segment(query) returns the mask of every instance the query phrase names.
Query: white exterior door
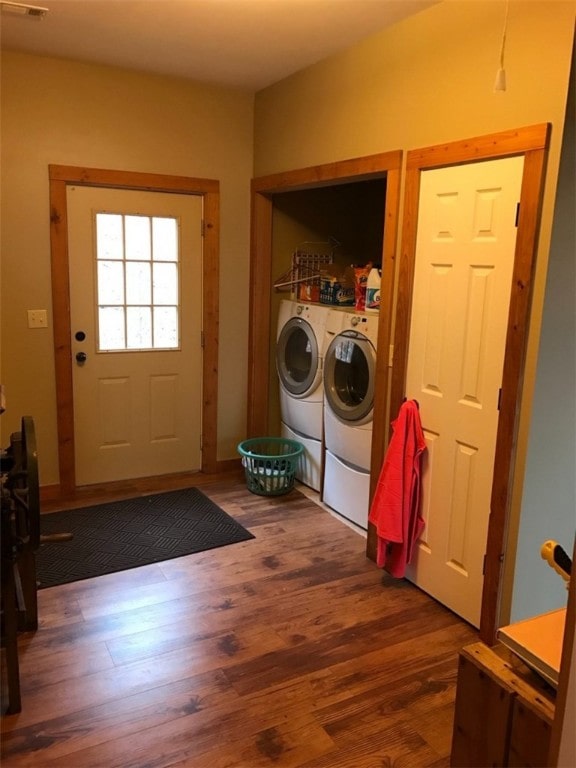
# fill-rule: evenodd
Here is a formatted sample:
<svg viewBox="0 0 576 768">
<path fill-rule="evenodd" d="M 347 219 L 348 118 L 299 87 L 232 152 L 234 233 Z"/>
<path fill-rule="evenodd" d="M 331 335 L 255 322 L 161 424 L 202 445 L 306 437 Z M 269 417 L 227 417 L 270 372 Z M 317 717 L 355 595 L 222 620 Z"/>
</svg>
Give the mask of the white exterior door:
<svg viewBox="0 0 576 768">
<path fill-rule="evenodd" d="M 483 581 L 483 563 L 486 546 L 497 428 L 499 391 L 501 386 L 516 236 L 516 215 L 523 170 L 523 156 L 424 171 L 421 175 L 414 285 L 406 389 L 407 398 L 418 400 L 427 447 L 423 476 L 423 514 L 426 524 L 406 577 L 475 626 L 479 626 Z"/>
<path fill-rule="evenodd" d="M 195 470 L 201 467 L 202 359 L 201 339 L 202 253 L 202 198 L 197 196 L 77 186 L 67 190 L 74 411 L 76 483 L 82 485 Z"/>
</svg>

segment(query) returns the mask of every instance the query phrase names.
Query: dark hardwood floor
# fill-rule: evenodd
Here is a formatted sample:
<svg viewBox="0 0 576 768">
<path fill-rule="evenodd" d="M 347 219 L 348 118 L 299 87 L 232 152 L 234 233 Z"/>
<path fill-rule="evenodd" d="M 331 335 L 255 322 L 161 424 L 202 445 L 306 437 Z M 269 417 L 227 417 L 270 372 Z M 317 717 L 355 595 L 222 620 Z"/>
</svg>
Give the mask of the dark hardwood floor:
<svg viewBox="0 0 576 768">
<path fill-rule="evenodd" d="M 449 765 L 458 650 L 477 639 L 477 632 L 407 582 L 390 579 L 365 557 L 365 540 L 297 491 L 276 499 L 251 495 L 238 475 L 202 485 L 203 492 L 256 535 L 254 540 L 141 568 L 39 591 L 39 631 L 20 636 L 23 712 L 2 717 L 2 765 L 80 768 L 157 768 L 165 766 L 200 768 L 289 768 L 423 768 Z M 100 500 L 87 494 L 84 503 Z"/>
</svg>

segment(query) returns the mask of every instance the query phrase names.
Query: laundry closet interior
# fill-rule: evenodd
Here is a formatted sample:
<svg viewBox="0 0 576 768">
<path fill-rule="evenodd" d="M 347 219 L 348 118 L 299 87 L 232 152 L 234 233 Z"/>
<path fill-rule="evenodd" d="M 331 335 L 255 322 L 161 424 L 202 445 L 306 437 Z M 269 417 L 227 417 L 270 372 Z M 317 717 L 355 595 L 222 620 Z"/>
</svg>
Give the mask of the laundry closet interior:
<svg viewBox="0 0 576 768">
<path fill-rule="evenodd" d="M 386 257 L 394 251 L 397 232 L 397 182 L 401 157 L 399 152 L 324 167 L 303 171 L 254 181 L 253 236 L 260 272 L 253 268 L 253 303 L 261 280 L 262 302 L 269 306 L 266 370 L 260 361 L 260 376 L 252 373 L 254 386 L 268 393 L 260 399 L 268 405 L 265 413 L 249 412 L 250 434 L 282 435 L 303 443 L 306 452 L 300 479 L 346 522 L 354 524 L 359 532 L 366 532 L 370 485 L 382 460 L 380 422 L 375 419 L 387 397 L 374 398 L 375 391 L 386 392 L 387 380 L 380 373 L 388 367 L 389 342 L 382 347 L 387 352 L 377 354 L 382 324 L 385 337 L 389 339 L 388 323 L 391 316 L 393 274 L 387 275 Z M 315 294 L 310 302 L 296 283 L 292 283 L 294 255 L 319 256 L 330 263 L 322 266 L 322 272 L 341 277 L 347 272 L 348 303 Z M 356 309 L 352 267 L 373 265 L 381 268 L 381 309 L 375 313 Z M 291 381 L 291 369 L 299 380 L 298 362 L 288 358 L 300 355 L 318 373 L 307 382 Z M 348 365 L 342 363 L 343 349 L 349 356 Z M 317 179 L 324 172 L 333 178 Z M 338 380 L 344 370 L 346 381 Z"/>
</svg>

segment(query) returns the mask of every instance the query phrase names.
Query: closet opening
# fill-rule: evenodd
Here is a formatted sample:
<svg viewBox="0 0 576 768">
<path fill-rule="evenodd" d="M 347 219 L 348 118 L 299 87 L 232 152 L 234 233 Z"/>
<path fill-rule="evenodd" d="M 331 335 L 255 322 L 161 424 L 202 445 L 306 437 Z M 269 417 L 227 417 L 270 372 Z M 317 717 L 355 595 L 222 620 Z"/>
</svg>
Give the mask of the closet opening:
<svg viewBox="0 0 576 768">
<path fill-rule="evenodd" d="M 258 178 L 252 182 L 252 237 L 248 436 L 281 434 L 280 390 L 276 368 L 276 347 L 279 313 L 283 299 L 305 299 L 297 283 L 291 284 L 285 278 L 290 276 L 295 254 L 329 254 L 330 266 L 321 268 L 328 274 L 338 276 L 350 275 L 352 266 L 372 264 L 381 266 L 381 310 L 369 320 L 374 329 L 374 346 L 384 351 L 377 356 L 372 374 L 375 393 L 373 418 L 370 425 L 372 438 L 365 472 L 373 485 L 380 469 L 387 437 L 386 412 L 389 371 L 388 367 L 397 234 L 401 152 L 395 152 Z M 306 301 L 306 305 L 341 309 L 349 315 L 354 307 L 343 307 L 323 294 L 322 301 Z M 372 486 L 367 493 L 371 498 Z"/>
</svg>

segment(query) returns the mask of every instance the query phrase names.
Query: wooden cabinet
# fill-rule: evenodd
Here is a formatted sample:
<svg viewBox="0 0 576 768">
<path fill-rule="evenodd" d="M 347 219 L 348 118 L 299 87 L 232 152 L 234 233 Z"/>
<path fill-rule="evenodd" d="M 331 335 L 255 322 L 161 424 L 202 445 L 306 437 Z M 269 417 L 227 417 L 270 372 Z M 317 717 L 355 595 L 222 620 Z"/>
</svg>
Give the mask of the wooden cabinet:
<svg viewBox="0 0 576 768">
<path fill-rule="evenodd" d="M 482 643 L 477 643 L 463 649 L 460 653 L 451 759 L 450 765 L 454 768 L 480 768 L 512 766 L 531 768 L 546 766 L 555 704 L 555 691 L 502 645 L 490 648 Z"/>
</svg>

